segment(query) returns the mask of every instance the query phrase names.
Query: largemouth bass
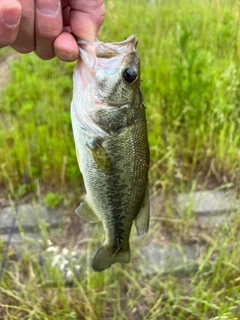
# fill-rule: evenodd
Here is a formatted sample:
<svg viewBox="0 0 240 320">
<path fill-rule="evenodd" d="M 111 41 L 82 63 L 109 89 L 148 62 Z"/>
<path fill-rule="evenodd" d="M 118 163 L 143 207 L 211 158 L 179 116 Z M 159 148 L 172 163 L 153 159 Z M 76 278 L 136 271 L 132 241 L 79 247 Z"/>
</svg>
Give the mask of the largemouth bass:
<svg viewBox="0 0 240 320">
<path fill-rule="evenodd" d="M 130 257 L 129 239 L 132 225 L 134 219 L 138 235 L 143 235 L 148 231 L 149 221 L 149 205 L 148 182 L 149 156 L 145 110 L 141 89 L 139 58 L 136 51 L 137 42 L 133 35 L 126 40 L 118 43 L 88 42 L 79 40 L 80 59 L 75 67 L 73 81 L 74 81 L 73 98 L 71 106 L 71 116 L 78 163 L 83 177 L 86 190 L 86 197 L 76 210 L 77 214 L 87 221 L 92 222 L 102 221 L 106 236 L 105 242 L 98 250 L 92 262 L 92 268 L 96 271 L 102 271 L 117 262 L 129 263 Z"/>
</svg>

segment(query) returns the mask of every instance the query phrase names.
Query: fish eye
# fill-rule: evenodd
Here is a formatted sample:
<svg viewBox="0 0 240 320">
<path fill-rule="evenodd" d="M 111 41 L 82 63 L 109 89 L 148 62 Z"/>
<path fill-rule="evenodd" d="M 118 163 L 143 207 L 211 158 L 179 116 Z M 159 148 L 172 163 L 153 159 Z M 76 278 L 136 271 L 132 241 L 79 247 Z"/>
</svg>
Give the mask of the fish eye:
<svg viewBox="0 0 240 320">
<path fill-rule="evenodd" d="M 126 82 L 131 84 L 137 77 L 137 74 L 135 70 L 131 68 L 126 68 L 123 72 L 123 77 Z"/>
</svg>

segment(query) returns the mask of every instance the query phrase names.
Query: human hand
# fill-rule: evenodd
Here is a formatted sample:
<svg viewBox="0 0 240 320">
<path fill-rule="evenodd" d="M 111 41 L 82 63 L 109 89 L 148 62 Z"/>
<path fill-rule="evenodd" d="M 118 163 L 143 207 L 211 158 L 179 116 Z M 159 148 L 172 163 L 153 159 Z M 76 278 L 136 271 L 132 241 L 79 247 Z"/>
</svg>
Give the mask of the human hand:
<svg viewBox="0 0 240 320">
<path fill-rule="evenodd" d="M 28 53 L 34 51 L 39 58 L 46 60 L 51 59 L 56 56 L 61 60 L 66 61 L 73 61 L 77 59 L 79 55 L 78 50 L 78 46 L 72 34 L 81 39 L 93 41 L 97 35 L 104 18 L 104 0 L 11 0 L 0 0 L 0 48 L 10 45 L 17 51 L 21 53 Z"/>
</svg>

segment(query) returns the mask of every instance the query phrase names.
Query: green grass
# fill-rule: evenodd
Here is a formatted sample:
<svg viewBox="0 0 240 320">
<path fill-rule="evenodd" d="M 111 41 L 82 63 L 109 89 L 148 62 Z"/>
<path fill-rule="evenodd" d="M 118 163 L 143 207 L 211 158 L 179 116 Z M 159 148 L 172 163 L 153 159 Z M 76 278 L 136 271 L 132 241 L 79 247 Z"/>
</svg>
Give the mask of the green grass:
<svg viewBox="0 0 240 320">
<path fill-rule="evenodd" d="M 22 254 L 21 262 L 16 263 L 14 256 L 9 253 L 9 263 L 0 286 L 0 318 L 5 319 L 40 319 L 137 319 L 200 319 L 240 319 L 239 298 L 240 288 L 239 284 L 240 244 L 236 242 L 239 232 L 239 216 L 232 222 L 227 222 L 221 227 L 214 231 L 209 228 L 199 230 L 198 244 L 202 244 L 201 237 L 208 243 L 208 248 L 203 250 L 198 260 L 199 270 L 190 273 L 190 277 L 178 276 L 173 273 L 162 275 L 160 271 L 154 275 L 148 276 L 144 275 L 145 268 L 138 250 L 151 235 L 159 231 L 159 224 L 152 221 L 150 233 L 138 244 L 132 240 L 132 256 L 131 263 L 123 266 L 117 265 L 101 273 L 96 273 L 91 270 L 90 262 L 93 254 L 103 237 L 97 225 L 93 228 L 92 241 L 88 240 L 84 247 L 80 246 L 77 256 L 83 270 L 78 280 L 74 279 L 70 287 L 66 285 L 59 268 L 51 264 L 51 260 L 39 259 L 39 254 L 45 258 L 44 250 L 37 250 L 32 248 L 26 243 L 26 249 Z M 183 241 L 180 236 L 181 228 L 176 218 L 172 217 L 172 224 L 177 223 L 177 228 L 171 227 L 169 231 L 174 231 L 179 244 Z M 187 232 L 190 241 L 194 229 L 185 225 L 185 237 Z M 42 228 L 43 235 L 46 247 L 47 239 L 46 231 Z M 69 239 L 71 243 L 71 234 Z"/>
<path fill-rule="evenodd" d="M 29 170 L 27 183 L 30 190 L 33 186 L 34 182 L 38 179 L 42 183 L 49 186 L 54 186 L 58 185 L 59 190 L 64 187 L 65 181 L 77 182 L 81 183 L 80 175 L 76 163 L 74 146 L 72 135 L 69 111 L 69 106 L 71 101 L 72 83 L 72 65 L 64 64 L 56 60 L 48 62 L 40 61 L 32 54 L 21 57 L 12 63 L 10 70 L 11 74 L 11 82 L 4 91 L 2 95 L 0 107 L 1 123 L 0 137 L 1 145 L 0 159 L 1 167 L 0 172 L 2 184 L 10 184 L 12 189 L 16 189 L 22 179 L 25 168 L 28 166 Z"/>
<path fill-rule="evenodd" d="M 204 177 L 210 170 L 220 183 L 228 181 L 236 181 L 239 175 L 238 165 L 239 151 L 239 58 L 240 54 L 239 7 L 236 1 L 155 1 L 156 5 L 149 5 L 149 1 L 133 1 L 125 6 L 122 1 L 115 2 L 107 1 L 107 16 L 99 37 L 102 41 L 119 41 L 133 33 L 140 39 L 139 50 L 142 66 L 143 91 L 147 108 L 149 137 L 152 162 L 155 166 L 151 173 L 151 183 L 157 182 L 164 187 L 176 188 L 199 175 Z M 69 114 L 69 108 L 72 92 L 72 72 L 73 64 L 62 63 L 56 60 L 45 62 L 41 61 L 32 54 L 21 57 L 11 65 L 11 82 L 1 95 L 0 110 L 0 180 L 2 184 L 16 191 L 23 174 L 25 166 L 29 165 L 28 189 L 34 189 L 35 180 L 40 180 L 41 185 L 49 185 L 61 192 L 65 184 L 74 188 L 82 183 L 76 163 Z"/>
<path fill-rule="evenodd" d="M 133 33 L 140 39 L 138 49 L 141 60 L 144 98 L 147 109 L 149 139 L 151 154 L 150 184 L 152 192 L 157 192 L 161 187 L 163 197 L 172 192 L 210 188 L 217 185 L 237 188 L 239 179 L 240 99 L 240 7 L 236 0 L 202 0 L 111 1 L 106 1 L 107 15 L 99 37 L 103 41 L 119 41 Z M 138 246 L 133 247 L 133 261 L 127 266 L 116 266 L 100 274 L 91 271 L 88 259 L 95 249 L 98 233 L 92 233 L 96 240 L 88 242 L 86 271 L 80 282 L 75 281 L 72 288 L 65 287 L 61 274 L 50 266 L 46 266 L 50 278 L 55 279 L 55 288 L 45 287 L 37 257 L 26 250 L 21 262 L 12 262 L 0 286 L 0 318 L 13 319 L 170 319 L 240 319 L 240 311 L 235 309 L 236 315 L 230 311 L 239 306 L 239 286 L 240 244 L 236 242 L 239 237 L 239 218 L 225 224 L 218 230 L 207 229 L 197 230 L 193 227 L 191 214 L 183 219 L 176 217 L 170 205 L 161 215 L 165 219 L 164 226 L 168 231 L 171 243 L 183 243 L 193 239 L 198 243 L 207 243 L 206 249 L 199 262 L 201 268 L 189 278 L 177 278 L 172 275 L 163 277 L 159 274 L 150 278 L 144 277 L 143 266 L 139 263 Z M 78 198 L 83 189 L 82 179 L 77 166 L 69 113 L 72 91 L 72 64 L 62 63 L 56 60 L 44 62 L 31 54 L 22 56 L 12 63 L 10 69 L 11 81 L 1 93 L 0 100 L 0 181 L 4 196 L 9 195 L 14 198 L 19 194 L 30 194 L 38 198 L 43 196 L 49 206 L 54 206 L 63 200 L 67 201 L 69 190 Z M 142 245 L 153 232 L 162 232 L 159 223 L 151 224 L 150 234 L 140 241 Z M 28 172 L 23 186 L 19 187 L 27 166 Z M 0 61 L 9 52 L 0 50 Z"/>
</svg>

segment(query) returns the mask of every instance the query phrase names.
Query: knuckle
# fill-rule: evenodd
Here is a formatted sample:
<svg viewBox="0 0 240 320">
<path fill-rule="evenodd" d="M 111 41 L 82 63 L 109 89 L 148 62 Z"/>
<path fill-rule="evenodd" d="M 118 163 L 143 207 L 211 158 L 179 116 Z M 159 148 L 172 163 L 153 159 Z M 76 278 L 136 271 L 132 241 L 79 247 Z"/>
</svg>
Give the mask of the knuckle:
<svg viewBox="0 0 240 320">
<path fill-rule="evenodd" d="M 24 47 L 14 44 L 12 44 L 11 47 L 18 52 L 22 54 L 26 54 L 31 52 L 34 51 L 34 46 L 28 47 Z"/>
<path fill-rule="evenodd" d="M 55 40 L 60 34 L 61 32 L 60 28 L 54 28 L 56 29 L 51 28 L 51 29 L 48 27 L 46 27 L 39 30 L 38 35 L 43 38 L 51 40 Z"/>
<path fill-rule="evenodd" d="M 38 56 L 40 59 L 45 60 L 50 60 L 54 58 L 55 56 L 55 55 L 52 51 L 51 53 L 49 52 L 50 53 L 43 52 L 39 52 L 36 50 L 34 51 L 37 57 Z"/>
<path fill-rule="evenodd" d="M 14 37 L 9 37 L 7 38 L 0 38 L 0 48 L 7 47 L 5 46 L 10 46 L 14 43 L 15 39 L 15 37 L 13 38 Z"/>
<path fill-rule="evenodd" d="M 6 47 L 4 46 L 12 45 L 16 40 L 18 33 L 18 29 L 16 28 L 12 28 L 10 29 L 0 25 L 0 47 Z"/>
<path fill-rule="evenodd" d="M 52 40 L 58 37 L 62 31 L 62 24 L 58 21 L 54 20 L 56 21 L 48 21 L 48 23 L 41 24 L 37 24 L 36 31 L 36 36 L 39 37 L 37 36 L 47 39 Z"/>
</svg>

